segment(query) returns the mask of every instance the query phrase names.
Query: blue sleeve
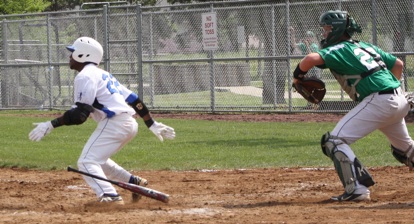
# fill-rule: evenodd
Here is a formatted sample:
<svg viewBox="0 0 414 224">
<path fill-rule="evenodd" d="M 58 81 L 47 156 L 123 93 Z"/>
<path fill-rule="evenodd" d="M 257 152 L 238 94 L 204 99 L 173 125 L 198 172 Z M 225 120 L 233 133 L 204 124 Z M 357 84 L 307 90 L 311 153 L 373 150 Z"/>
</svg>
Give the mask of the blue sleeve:
<svg viewBox="0 0 414 224">
<path fill-rule="evenodd" d="M 128 104 L 132 104 L 133 103 L 139 98 L 137 94 L 133 92 L 126 98 L 125 102 L 126 101 Z"/>
</svg>

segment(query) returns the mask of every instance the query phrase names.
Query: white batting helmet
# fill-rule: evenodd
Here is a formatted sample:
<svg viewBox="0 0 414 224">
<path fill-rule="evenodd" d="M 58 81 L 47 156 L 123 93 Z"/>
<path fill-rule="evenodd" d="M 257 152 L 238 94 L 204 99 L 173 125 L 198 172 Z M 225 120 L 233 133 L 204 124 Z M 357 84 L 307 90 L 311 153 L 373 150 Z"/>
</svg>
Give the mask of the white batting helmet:
<svg viewBox="0 0 414 224">
<path fill-rule="evenodd" d="M 82 63 L 91 62 L 97 64 L 101 62 L 103 55 L 103 49 L 100 43 L 93 39 L 94 38 L 86 37 L 79 37 L 73 44 L 73 45 L 65 47 L 72 52 L 72 58 L 76 61 Z"/>
</svg>

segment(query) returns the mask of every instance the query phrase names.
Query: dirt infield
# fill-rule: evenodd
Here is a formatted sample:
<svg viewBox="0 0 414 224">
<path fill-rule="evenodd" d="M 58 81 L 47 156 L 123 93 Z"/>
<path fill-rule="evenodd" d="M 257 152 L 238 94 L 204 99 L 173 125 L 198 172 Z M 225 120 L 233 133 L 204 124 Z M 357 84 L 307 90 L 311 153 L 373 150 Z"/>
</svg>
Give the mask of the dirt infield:
<svg viewBox="0 0 414 224">
<path fill-rule="evenodd" d="M 370 168 L 377 182 L 372 189 L 372 202 L 352 202 L 340 203 L 327 200 L 330 196 L 342 193 L 342 189 L 332 168 L 325 170 L 300 168 L 294 169 L 268 169 L 246 170 L 173 172 L 169 171 L 151 171 L 139 172 L 139 175 L 149 178 L 151 187 L 171 195 L 170 202 L 166 204 L 144 197 L 139 203 L 130 203 L 130 194 L 124 190 L 118 190 L 127 202 L 124 206 L 104 206 L 95 202 L 94 194 L 77 174 L 60 171 L 47 172 L 1 169 L 0 180 L 1 191 L 0 202 L 0 223 L 98 223 L 102 224 L 125 223 L 205 223 L 209 224 L 228 223 L 334 223 L 413 223 L 414 199 L 413 173 L 408 172 L 407 167 L 387 167 L 383 168 Z"/>
<path fill-rule="evenodd" d="M 132 173 L 148 178 L 150 182 L 150 187 L 171 195 L 170 202 L 166 204 L 145 197 L 138 203 L 131 203 L 130 193 L 125 190 L 118 188 L 126 203 L 123 207 L 97 203 L 94 194 L 85 184 L 82 178 L 77 174 L 64 171 L 41 171 L 14 169 L 0 169 L 0 223 L 99 223 L 103 224 L 124 223 L 205 223 L 209 224 L 226 223 L 327 223 L 413 223 L 414 201 L 414 188 L 413 184 L 414 172 L 409 172 L 408 167 L 369 167 L 377 183 L 372 189 L 372 202 L 333 202 L 328 200 L 330 196 L 342 193 L 343 189 L 334 170 L 330 168 L 321 169 L 311 168 L 289 168 L 242 170 L 229 170 L 165 171 L 141 171 Z M 261 121 L 288 121 L 321 119 L 326 122 L 328 118 L 332 121 L 339 120 L 340 115 L 325 115 L 308 116 L 280 115 L 255 116 L 249 115 L 229 116 L 203 115 L 201 119 Z M 193 114 L 160 114 L 156 117 L 190 118 Z M 194 119 L 201 117 L 195 115 Z"/>
</svg>

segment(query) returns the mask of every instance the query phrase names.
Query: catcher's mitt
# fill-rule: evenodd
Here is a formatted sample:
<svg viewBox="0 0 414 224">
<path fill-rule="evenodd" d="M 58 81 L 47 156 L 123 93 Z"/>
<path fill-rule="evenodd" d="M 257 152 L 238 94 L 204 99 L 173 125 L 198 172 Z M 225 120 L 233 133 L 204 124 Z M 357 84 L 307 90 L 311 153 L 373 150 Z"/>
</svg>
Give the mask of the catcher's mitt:
<svg viewBox="0 0 414 224">
<path fill-rule="evenodd" d="M 313 77 L 306 77 L 297 81 L 297 83 L 292 85 L 293 88 L 300 94 L 309 102 L 311 103 L 318 104 L 321 102 L 324 97 L 326 92 L 325 83 L 321 80 L 317 78 Z"/>
</svg>

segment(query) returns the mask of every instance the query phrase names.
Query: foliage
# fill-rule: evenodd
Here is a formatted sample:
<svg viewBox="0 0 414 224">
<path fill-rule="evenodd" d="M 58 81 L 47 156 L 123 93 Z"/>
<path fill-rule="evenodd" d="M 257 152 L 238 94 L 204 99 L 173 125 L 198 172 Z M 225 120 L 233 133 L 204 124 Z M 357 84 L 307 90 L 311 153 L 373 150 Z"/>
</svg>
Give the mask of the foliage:
<svg viewBox="0 0 414 224">
<path fill-rule="evenodd" d="M 30 13 L 41 12 L 45 10 L 51 3 L 49 1 L 45 0 L 21 0 L 17 1 L 0 1 L 0 14 L 4 15 L 5 14 L 17 14 Z"/>
<path fill-rule="evenodd" d="M 31 13 L 40 12 L 61 11 L 72 10 L 80 6 L 84 3 L 88 3 L 97 2 L 101 3 L 104 2 L 111 2 L 119 4 L 121 2 L 126 2 L 130 4 L 140 4 L 144 6 L 149 6 L 157 4 L 157 0 L 136 0 L 120 1 L 116 0 L 108 1 L 84 0 L 17 0 L 13 1 L 0 1 L 0 14 L 14 14 Z M 88 8 L 92 8 L 96 7 L 101 8 L 103 4 L 98 4 L 95 6 L 91 6 Z"/>
<path fill-rule="evenodd" d="M 52 3 L 51 4 L 45 11 L 61 11 L 74 9 L 77 6 L 79 6 L 85 1 L 81 0 L 48 0 Z"/>
</svg>

